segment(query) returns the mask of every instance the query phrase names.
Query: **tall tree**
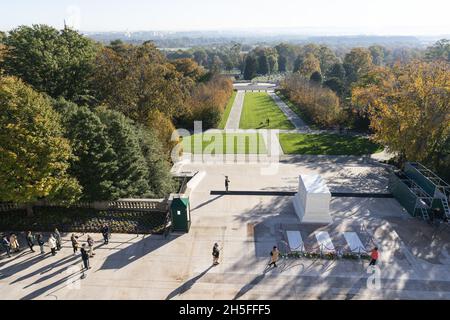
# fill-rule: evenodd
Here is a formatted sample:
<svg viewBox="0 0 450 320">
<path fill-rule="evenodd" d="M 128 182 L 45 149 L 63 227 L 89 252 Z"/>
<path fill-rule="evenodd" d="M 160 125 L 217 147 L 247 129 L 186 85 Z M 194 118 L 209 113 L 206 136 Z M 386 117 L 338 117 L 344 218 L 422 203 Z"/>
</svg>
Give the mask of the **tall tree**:
<svg viewBox="0 0 450 320">
<path fill-rule="evenodd" d="M 313 73 L 316 72 L 321 72 L 320 66 L 320 62 L 312 53 L 308 53 L 302 61 L 302 63 L 298 72 L 302 75 L 307 78 L 310 78 Z"/>
<path fill-rule="evenodd" d="M 245 80 L 249 80 L 253 79 L 256 75 L 257 69 L 257 62 L 254 56 L 249 54 L 246 58 L 245 61 L 244 74 L 244 78 Z"/>
<path fill-rule="evenodd" d="M 184 101 L 193 84 L 192 79 L 186 79 L 181 73 L 177 71 L 175 66 L 169 62 L 153 44 L 147 43 L 140 46 L 128 46 L 119 53 L 108 48 L 102 49 L 96 59 L 95 73 L 93 79 L 92 84 L 98 98 L 101 102 L 109 106 L 114 110 L 119 111 L 137 122 L 145 123 L 150 111 L 156 109 L 171 117 L 182 114 L 186 111 Z"/>
<path fill-rule="evenodd" d="M 258 56 L 258 69 L 257 73 L 262 75 L 266 75 L 270 73 L 270 67 L 268 58 L 266 54 L 263 53 Z"/>
<path fill-rule="evenodd" d="M 340 63 L 335 63 L 328 71 L 326 74 L 326 77 L 329 78 L 336 78 L 342 81 L 344 81 L 345 77 L 345 70 L 342 64 Z"/>
<path fill-rule="evenodd" d="M 322 74 L 326 74 L 327 72 L 334 64 L 339 63 L 339 60 L 336 55 L 331 49 L 326 46 L 321 46 L 319 51 L 319 55 L 318 58 L 320 62 L 320 66 L 321 72 Z"/>
<path fill-rule="evenodd" d="M 368 105 L 372 128 L 375 130 L 375 139 L 388 147 L 391 151 L 399 154 L 402 160 L 422 161 L 443 172 L 450 170 L 450 158 L 448 149 L 450 136 L 450 67 L 448 63 L 442 62 L 427 63 L 418 61 L 405 65 L 397 65 L 392 70 L 388 69 L 377 70 L 375 74 L 371 75 L 371 82 L 357 88 L 353 92 L 353 102 Z"/>
<path fill-rule="evenodd" d="M 87 108 L 59 101 L 56 108 L 61 111 L 64 119 L 65 135 L 70 141 L 75 157 L 71 160 L 70 173 L 77 178 L 83 188 L 83 200 L 91 201 L 112 200 L 117 199 L 118 194 L 114 184 L 115 175 L 118 166 L 117 161 L 117 157 L 109 141 L 105 126 L 96 114 Z"/>
<path fill-rule="evenodd" d="M 383 47 L 379 45 L 373 45 L 375 46 L 371 46 L 368 48 L 371 54 L 373 62 L 373 64 L 377 66 L 381 66 L 384 65 L 384 62 L 386 54 L 386 49 Z"/>
<path fill-rule="evenodd" d="M 344 61 L 344 68 L 346 72 L 347 83 L 349 87 L 353 83 L 358 81 L 359 79 L 370 71 L 373 65 L 372 56 L 369 50 L 365 48 L 354 48 L 345 56 Z"/>
<path fill-rule="evenodd" d="M 114 195 L 116 198 L 127 197 L 152 197 L 153 193 L 149 186 L 148 179 L 149 174 L 147 165 L 141 148 L 137 130 L 133 122 L 120 113 L 103 108 L 99 108 L 96 112 L 104 125 L 108 140 L 115 154 L 117 166 L 112 181 L 112 185 L 114 189 Z"/>
<path fill-rule="evenodd" d="M 139 141 L 143 155 L 148 167 L 148 175 L 147 180 L 155 197 L 166 197 L 169 193 L 177 191 L 176 188 L 176 183 L 170 171 L 171 167 L 164 150 L 159 140 L 152 131 L 142 126 L 137 127 Z"/>
<path fill-rule="evenodd" d="M 68 141 L 63 138 L 59 114 L 52 109 L 50 101 L 41 94 L 35 91 L 20 80 L 12 77 L 0 77 L 0 201 L 10 201 L 18 203 L 28 203 L 43 198 L 58 200 L 75 201 L 80 194 L 81 189 L 77 181 L 68 175 L 69 161 L 72 157 L 72 152 Z"/>
<path fill-rule="evenodd" d="M 35 25 L 31 27 L 22 26 L 9 32 L 4 42 L 9 49 L 2 64 L 7 74 L 19 77 L 39 91 L 44 92 L 55 98 L 61 96 L 71 100 L 89 94 L 89 77 L 91 76 L 96 47 L 93 42 L 75 31 L 67 28 L 60 31 L 45 25 Z"/>
</svg>

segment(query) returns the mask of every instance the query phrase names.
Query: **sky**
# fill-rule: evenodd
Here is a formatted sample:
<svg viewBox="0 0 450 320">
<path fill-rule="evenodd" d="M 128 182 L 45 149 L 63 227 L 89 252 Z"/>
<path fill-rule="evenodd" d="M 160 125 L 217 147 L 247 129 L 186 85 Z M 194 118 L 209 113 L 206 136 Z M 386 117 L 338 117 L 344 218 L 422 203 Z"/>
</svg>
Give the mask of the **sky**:
<svg viewBox="0 0 450 320">
<path fill-rule="evenodd" d="M 64 22 L 81 31 L 149 31 L 160 30 L 171 31 L 264 29 L 285 28 L 295 28 L 306 31 L 314 29 L 333 34 L 342 34 L 423 35 L 450 34 L 450 0 L 296 0 L 85 0 L 0 0 L 0 30 L 9 30 L 20 25 L 43 23 L 59 28 L 63 26 Z"/>
</svg>

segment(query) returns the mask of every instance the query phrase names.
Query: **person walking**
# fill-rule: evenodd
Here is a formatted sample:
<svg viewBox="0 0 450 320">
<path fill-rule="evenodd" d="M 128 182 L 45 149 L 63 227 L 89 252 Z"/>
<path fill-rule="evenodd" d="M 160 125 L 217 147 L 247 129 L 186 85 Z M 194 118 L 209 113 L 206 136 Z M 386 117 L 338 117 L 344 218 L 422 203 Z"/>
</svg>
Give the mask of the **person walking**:
<svg viewBox="0 0 450 320">
<path fill-rule="evenodd" d="M 10 237 L 9 241 L 11 246 L 11 251 L 14 252 L 19 252 L 20 250 L 20 246 L 18 242 L 17 237 L 15 234 L 11 234 Z"/>
<path fill-rule="evenodd" d="M 51 250 L 52 256 L 55 256 L 56 254 L 57 245 L 57 241 L 53 234 L 52 233 L 48 241 L 48 244 Z"/>
<path fill-rule="evenodd" d="M 11 244 L 7 236 L 5 234 L 2 238 L 2 245 L 5 249 L 8 259 L 9 258 L 11 257 Z"/>
<path fill-rule="evenodd" d="M 35 243 L 35 239 L 34 236 L 31 231 L 28 231 L 26 238 L 27 243 L 29 247 L 32 252 L 35 252 L 34 248 L 33 248 Z"/>
<path fill-rule="evenodd" d="M 56 242 L 56 247 L 57 251 L 60 251 L 62 246 L 62 242 L 61 235 L 58 229 L 56 228 L 55 227 L 54 235 Z"/>
<path fill-rule="evenodd" d="M 225 187 L 227 193 L 229 191 L 229 187 L 230 181 L 228 176 L 226 176 L 225 179 Z"/>
<path fill-rule="evenodd" d="M 86 244 L 83 244 L 80 250 L 81 254 L 82 262 L 83 260 L 84 269 L 88 270 L 88 269 L 92 268 L 90 266 L 89 260 L 90 258 Z"/>
<path fill-rule="evenodd" d="M 106 246 L 109 242 L 110 232 L 108 225 L 105 224 L 102 229 L 102 234 L 104 239 L 104 243 Z"/>
<path fill-rule="evenodd" d="M 276 268 L 277 266 L 276 262 L 278 262 L 280 253 L 277 247 L 275 245 L 270 253 L 271 257 L 271 262 L 269 263 L 269 267 L 273 266 L 272 265 Z"/>
<path fill-rule="evenodd" d="M 378 247 L 376 247 L 372 250 L 371 255 L 371 261 L 369 265 L 370 266 L 376 266 L 378 262 L 379 256 L 379 251 Z"/>
<path fill-rule="evenodd" d="M 44 241 L 43 236 L 40 232 L 37 237 L 37 242 L 40 248 L 40 252 L 41 254 L 45 254 L 44 247 L 45 242 Z"/>
<path fill-rule="evenodd" d="M 93 238 L 89 235 L 88 234 L 87 242 L 89 250 L 89 255 L 91 258 L 94 257 L 95 253 L 94 252 L 94 245 L 95 243 Z"/>
<path fill-rule="evenodd" d="M 216 266 L 220 263 L 219 262 L 220 252 L 218 243 L 215 243 L 213 247 L 212 255 L 213 257 L 213 265 Z"/>
<path fill-rule="evenodd" d="M 73 254 L 76 255 L 77 252 L 79 247 L 78 236 L 77 236 L 74 234 L 72 234 L 71 239 L 72 246 L 73 250 Z"/>
</svg>

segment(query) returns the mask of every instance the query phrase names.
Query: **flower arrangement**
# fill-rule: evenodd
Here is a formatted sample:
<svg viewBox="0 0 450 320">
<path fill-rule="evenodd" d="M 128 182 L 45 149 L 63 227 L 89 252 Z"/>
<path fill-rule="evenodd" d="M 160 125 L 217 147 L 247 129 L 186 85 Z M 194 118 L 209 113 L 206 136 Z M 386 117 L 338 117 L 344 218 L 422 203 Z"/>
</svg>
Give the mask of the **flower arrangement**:
<svg viewBox="0 0 450 320">
<path fill-rule="evenodd" d="M 283 253 L 279 256 L 284 259 L 299 259 L 303 258 L 308 259 L 314 259 L 335 260 L 339 259 L 352 260 L 371 260 L 370 256 L 366 253 L 360 253 L 362 254 L 350 252 L 330 252 L 322 253 L 314 251 L 302 251 L 300 252 L 295 252 Z"/>
</svg>

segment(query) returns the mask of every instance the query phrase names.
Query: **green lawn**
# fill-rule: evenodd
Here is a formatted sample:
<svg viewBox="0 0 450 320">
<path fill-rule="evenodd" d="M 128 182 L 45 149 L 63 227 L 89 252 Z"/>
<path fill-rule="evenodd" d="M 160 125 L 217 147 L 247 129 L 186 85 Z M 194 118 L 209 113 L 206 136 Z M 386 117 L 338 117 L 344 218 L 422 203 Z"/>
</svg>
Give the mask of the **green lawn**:
<svg viewBox="0 0 450 320">
<path fill-rule="evenodd" d="M 295 129 L 294 125 L 291 123 L 269 95 L 265 93 L 246 93 L 244 101 L 244 105 L 240 121 L 240 129 Z M 270 119 L 270 125 L 267 126 L 266 120 Z"/>
<path fill-rule="evenodd" d="M 229 115 L 231 111 L 237 92 L 235 91 L 233 91 L 233 93 L 226 107 L 222 116 L 222 118 L 218 126 L 219 129 L 224 129 L 228 120 Z"/>
<path fill-rule="evenodd" d="M 202 152 L 205 154 L 264 154 L 268 152 L 267 151 L 264 140 L 260 134 L 224 134 L 226 133 L 218 134 L 211 134 L 207 133 L 205 134 L 200 134 L 183 138 L 183 148 L 184 152 L 189 153 L 201 154 Z M 196 136 L 200 140 L 196 143 Z M 223 138 L 223 142 L 217 140 Z"/>
<path fill-rule="evenodd" d="M 331 134 L 312 135 L 310 134 L 280 134 L 279 137 L 281 145 L 285 154 L 323 155 L 366 155 L 381 152 L 383 148 L 365 138 L 361 137 L 343 136 Z"/>
<path fill-rule="evenodd" d="M 277 92 L 277 95 L 281 98 L 283 102 L 285 102 L 288 107 L 302 119 L 311 129 L 316 130 L 320 130 L 320 127 L 313 122 L 300 107 L 296 105 L 280 92 Z"/>
</svg>

